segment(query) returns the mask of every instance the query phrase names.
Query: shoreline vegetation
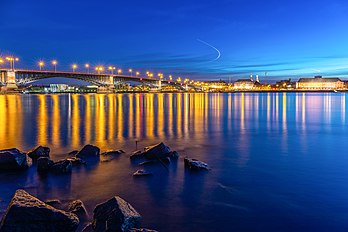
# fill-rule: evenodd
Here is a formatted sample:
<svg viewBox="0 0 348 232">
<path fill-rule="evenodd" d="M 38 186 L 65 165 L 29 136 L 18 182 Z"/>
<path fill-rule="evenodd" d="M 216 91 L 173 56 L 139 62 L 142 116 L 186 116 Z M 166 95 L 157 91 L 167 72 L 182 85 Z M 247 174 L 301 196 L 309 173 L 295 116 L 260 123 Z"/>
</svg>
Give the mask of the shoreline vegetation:
<svg viewBox="0 0 348 232">
<path fill-rule="evenodd" d="M 0 223 L 0 231 L 34 231 L 38 232 L 51 231 L 63 231 L 67 232 L 84 231 L 84 232 L 93 231 L 97 232 L 108 231 L 149 232 L 153 232 L 157 230 L 141 228 L 142 216 L 132 205 L 118 195 L 110 196 L 111 198 L 95 206 L 93 212 L 87 212 L 86 208 L 80 199 L 76 199 L 63 203 L 63 199 L 47 199 L 44 201 L 37 198 L 19 187 L 15 192 L 2 217 Z M 76 168 L 83 168 L 87 166 L 95 166 L 103 162 L 117 162 L 117 158 L 121 155 L 128 155 L 132 165 L 139 169 L 133 173 L 133 178 L 147 178 L 152 175 L 151 169 L 154 164 L 161 165 L 169 172 L 168 168 L 171 163 L 178 162 L 179 158 L 178 152 L 172 150 L 162 142 L 127 154 L 124 150 L 114 150 L 101 152 L 99 147 L 90 144 L 86 145 L 80 150 L 75 150 L 68 153 L 65 159 L 54 161 L 50 159 L 50 147 L 39 146 L 32 150 L 26 153 L 15 148 L 3 150 L 0 150 L 0 172 L 5 173 L 10 172 L 19 173 L 31 168 L 36 168 L 38 176 L 43 177 L 49 175 L 72 175 L 72 170 Z M 205 162 L 186 157 L 181 160 L 186 170 L 192 173 L 203 171 L 209 171 L 210 167 Z"/>
</svg>

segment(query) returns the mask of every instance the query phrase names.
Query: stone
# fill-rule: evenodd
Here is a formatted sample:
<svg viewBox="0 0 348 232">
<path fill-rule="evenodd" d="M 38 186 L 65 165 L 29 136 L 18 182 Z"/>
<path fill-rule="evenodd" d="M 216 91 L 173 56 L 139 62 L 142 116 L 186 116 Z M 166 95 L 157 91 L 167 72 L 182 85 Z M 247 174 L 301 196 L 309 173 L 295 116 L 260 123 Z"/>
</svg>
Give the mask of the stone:
<svg viewBox="0 0 348 232">
<path fill-rule="evenodd" d="M 121 150 L 110 150 L 112 151 L 108 151 L 101 153 L 101 155 L 106 156 L 117 156 L 125 152 Z"/>
<path fill-rule="evenodd" d="M 10 231 L 29 231 L 42 232 L 47 231 L 58 232 L 62 231 L 69 232 L 77 231 L 76 230 L 79 224 L 79 218 L 74 214 L 53 208 L 53 207 L 46 204 L 23 190 L 17 190 L 14 195 L 0 223 L 0 230 L 5 232 Z"/>
<path fill-rule="evenodd" d="M 77 215 L 80 220 L 84 220 L 88 218 L 88 214 L 86 209 L 82 201 L 80 200 L 75 200 L 71 202 L 70 202 L 68 206 L 68 210 L 66 211 L 73 213 Z"/>
<path fill-rule="evenodd" d="M 27 154 L 31 159 L 35 161 L 39 159 L 41 157 L 49 157 L 50 149 L 51 148 L 40 146 L 39 146 L 33 150 L 28 152 Z"/>
<path fill-rule="evenodd" d="M 119 196 L 115 196 L 109 200 L 96 206 L 94 210 L 93 223 L 92 222 L 93 230 L 96 232 L 108 231 L 112 232 L 117 231 L 127 231 L 132 228 L 136 228 L 139 227 L 141 219 L 141 215 L 127 202 Z"/>
<path fill-rule="evenodd" d="M 46 200 L 45 202 L 46 204 L 51 206 L 55 208 L 61 208 L 62 204 L 62 202 L 60 200 L 56 199 L 49 199 L 51 200 Z"/>
<path fill-rule="evenodd" d="M 47 157 L 40 157 L 37 161 L 37 171 L 40 172 L 48 172 L 51 167 L 53 166 L 54 162 Z"/>
<path fill-rule="evenodd" d="M 194 171 L 203 170 L 209 170 L 209 168 L 208 164 L 205 163 L 196 159 L 185 158 L 184 161 L 185 167 L 189 168 L 191 170 L 196 170 Z"/>
<path fill-rule="evenodd" d="M 145 158 L 144 155 L 144 153 L 142 151 L 138 150 L 136 151 L 135 151 L 131 154 L 130 159 L 133 160 L 141 158 Z"/>
<path fill-rule="evenodd" d="M 100 154 L 100 149 L 96 146 L 95 146 L 88 144 L 89 145 L 85 145 L 77 154 L 76 157 L 81 158 L 99 158 Z"/>
<path fill-rule="evenodd" d="M 144 170 L 140 169 L 141 170 L 137 170 L 137 171 L 133 173 L 133 176 L 137 177 L 142 176 L 150 176 L 153 174 Z"/>
<path fill-rule="evenodd" d="M 50 171 L 51 171 L 56 174 L 68 174 L 72 172 L 72 162 L 68 160 L 61 160 L 56 162 L 51 166 Z"/>
<path fill-rule="evenodd" d="M 170 152 L 171 152 L 170 148 L 167 146 L 162 142 L 161 143 L 151 146 L 145 148 L 144 150 L 144 154 L 145 158 L 150 159 L 159 159 L 163 158 L 168 157 Z"/>
<path fill-rule="evenodd" d="M 86 161 L 83 160 L 77 157 L 69 157 L 65 159 L 69 161 L 72 163 L 72 166 L 77 166 L 86 165 Z"/>
<path fill-rule="evenodd" d="M 139 163 L 140 166 L 152 165 L 153 164 L 159 164 L 161 163 L 168 164 L 170 163 L 170 159 L 171 158 L 168 157 L 164 158 L 156 160 L 150 160 Z"/>
<path fill-rule="evenodd" d="M 25 169 L 29 167 L 27 156 L 25 153 L 21 152 L 17 149 L 15 148 L 11 148 L 13 149 L 0 150 L 0 171 L 5 170 L 20 170 Z"/>
</svg>

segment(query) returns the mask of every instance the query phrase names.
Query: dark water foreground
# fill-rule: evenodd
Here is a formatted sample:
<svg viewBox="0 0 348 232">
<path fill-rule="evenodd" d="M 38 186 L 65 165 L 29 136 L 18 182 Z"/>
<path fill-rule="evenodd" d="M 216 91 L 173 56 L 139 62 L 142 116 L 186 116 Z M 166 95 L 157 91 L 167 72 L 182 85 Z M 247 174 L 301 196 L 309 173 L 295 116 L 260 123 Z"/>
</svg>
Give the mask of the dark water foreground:
<svg viewBox="0 0 348 232">
<path fill-rule="evenodd" d="M 241 93 L 237 94 L 169 94 L 69 95 L 0 95 L 0 149 L 16 147 L 26 152 L 37 145 L 50 146 L 53 160 L 65 158 L 67 153 L 89 143 L 95 144 L 103 150 L 122 149 L 129 153 L 135 150 L 135 141 L 139 140 L 139 147 L 165 141 L 173 150 L 178 150 L 181 156 L 177 162 L 172 162 L 168 171 L 160 165 L 151 167 L 154 176 L 146 178 L 133 178 L 132 173 L 139 168 L 130 161 L 127 154 L 113 160 L 84 168 L 74 168 L 72 175 L 39 177 L 34 167 L 23 173 L 0 173 L 0 210 L 4 210 L 16 189 L 21 188 L 43 200 L 56 198 L 66 200 L 79 198 L 83 200 L 91 216 L 95 205 L 117 194 L 131 203 L 143 217 L 143 226 L 163 231 L 348 231 L 348 166 L 347 145 L 348 137 L 346 93 Z M 183 159 L 186 155 L 209 163 L 212 171 L 192 174 L 184 169 Z"/>
</svg>

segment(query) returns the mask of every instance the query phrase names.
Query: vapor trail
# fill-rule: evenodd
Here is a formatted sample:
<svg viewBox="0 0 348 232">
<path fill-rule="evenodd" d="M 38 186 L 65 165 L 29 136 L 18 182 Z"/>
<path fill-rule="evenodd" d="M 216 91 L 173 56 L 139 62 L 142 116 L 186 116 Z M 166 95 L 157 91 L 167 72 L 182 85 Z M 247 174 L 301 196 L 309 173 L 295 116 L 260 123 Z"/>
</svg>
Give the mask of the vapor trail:
<svg viewBox="0 0 348 232">
<path fill-rule="evenodd" d="M 212 61 L 215 61 L 219 59 L 221 55 L 221 53 L 217 48 L 206 42 L 200 39 L 198 39 L 196 40 L 214 49 L 218 54 L 218 56 Z"/>
</svg>

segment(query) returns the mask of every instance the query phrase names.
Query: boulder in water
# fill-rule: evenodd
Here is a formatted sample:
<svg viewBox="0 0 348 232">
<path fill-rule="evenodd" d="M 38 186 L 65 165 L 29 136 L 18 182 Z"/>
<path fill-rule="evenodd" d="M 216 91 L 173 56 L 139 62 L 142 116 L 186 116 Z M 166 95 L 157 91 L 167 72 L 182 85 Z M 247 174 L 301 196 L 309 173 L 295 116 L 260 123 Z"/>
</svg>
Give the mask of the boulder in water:
<svg viewBox="0 0 348 232">
<path fill-rule="evenodd" d="M 144 154 L 145 158 L 150 159 L 159 159 L 163 158 L 168 157 L 170 152 L 171 152 L 170 148 L 167 146 L 162 142 L 161 143 L 151 146 L 145 148 L 144 150 Z"/>
<path fill-rule="evenodd" d="M 84 220 L 88 218 L 88 214 L 86 209 L 82 201 L 80 200 L 76 200 L 71 202 L 70 202 L 68 206 L 68 212 L 70 212 L 76 214 L 80 220 Z"/>
<path fill-rule="evenodd" d="M 89 145 L 85 145 L 76 155 L 76 157 L 81 158 L 99 158 L 100 155 L 100 151 L 99 147 L 88 144 Z"/>
<path fill-rule="evenodd" d="M 144 228 L 132 228 L 127 231 L 129 232 L 158 232 L 158 231 L 150 229 Z"/>
<path fill-rule="evenodd" d="M 141 219 L 141 215 L 127 202 L 119 196 L 115 196 L 109 200 L 96 206 L 94 213 L 92 226 L 94 231 L 98 232 L 107 231 L 128 231 L 129 229 L 139 227 Z"/>
<path fill-rule="evenodd" d="M 83 160 L 77 157 L 69 157 L 67 158 L 66 159 L 66 160 L 71 161 L 72 165 L 73 166 L 77 166 L 86 165 L 86 162 Z"/>
<path fill-rule="evenodd" d="M 72 162 L 68 160 L 61 160 L 56 162 L 51 166 L 50 171 L 51 171 L 56 174 L 68 174 L 72 172 Z"/>
<path fill-rule="evenodd" d="M 51 148 L 40 146 L 39 146 L 33 150 L 28 152 L 27 154 L 31 159 L 35 161 L 39 159 L 41 157 L 49 157 L 50 149 Z"/>
<path fill-rule="evenodd" d="M 53 207 L 46 204 L 23 190 L 17 190 L 14 195 L 0 223 L 0 231 L 29 231 L 42 232 L 47 231 L 58 232 L 62 231 L 69 232 L 77 231 L 76 230 L 79 224 L 79 218 L 74 214 L 53 208 Z"/>
<path fill-rule="evenodd" d="M 49 171 L 49 169 L 53 166 L 54 162 L 47 157 L 40 157 L 37 161 L 37 171 L 40 172 L 45 172 Z"/>
<path fill-rule="evenodd" d="M 28 161 L 27 156 L 25 153 L 21 152 L 17 149 L 15 148 L 11 148 L 13 149 L 0 150 L 0 171 L 5 170 L 19 170 L 28 168 Z"/>
<path fill-rule="evenodd" d="M 184 160 L 185 167 L 189 168 L 191 170 L 196 170 L 194 171 L 203 170 L 209 170 L 209 168 L 208 164 L 205 163 L 196 159 L 186 158 Z"/>
</svg>

